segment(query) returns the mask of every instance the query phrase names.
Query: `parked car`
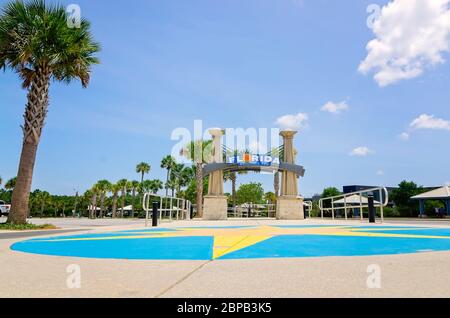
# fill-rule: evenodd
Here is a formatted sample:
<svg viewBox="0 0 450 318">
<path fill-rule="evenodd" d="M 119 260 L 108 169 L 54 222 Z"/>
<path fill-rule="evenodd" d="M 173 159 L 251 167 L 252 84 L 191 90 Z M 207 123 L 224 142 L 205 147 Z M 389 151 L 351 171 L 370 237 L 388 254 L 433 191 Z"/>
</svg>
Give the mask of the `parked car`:
<svg viewBox="0 0 450 318">
<path fill-rule="evenodd" d="M 8 216 L 10 212 L 11 205 L 7 204 L 3 201 L 0 201 L 0 217 L 4 215 L 4 216 Z"/>
</svg>

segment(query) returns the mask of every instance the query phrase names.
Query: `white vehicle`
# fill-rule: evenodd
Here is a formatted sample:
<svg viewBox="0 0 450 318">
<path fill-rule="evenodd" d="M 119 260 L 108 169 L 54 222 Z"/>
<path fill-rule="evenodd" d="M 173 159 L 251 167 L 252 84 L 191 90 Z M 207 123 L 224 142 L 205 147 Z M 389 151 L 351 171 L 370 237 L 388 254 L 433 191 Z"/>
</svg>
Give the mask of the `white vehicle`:
<svg viewBox="0 0 450 318">
<path fill-rule="evenodd" d="M 9 215 L 10 211 L 11 205 L 7 204 L 3 201 L 0 201 L 0 217 L 4 215 L 6 216 Z"/>
</svg>

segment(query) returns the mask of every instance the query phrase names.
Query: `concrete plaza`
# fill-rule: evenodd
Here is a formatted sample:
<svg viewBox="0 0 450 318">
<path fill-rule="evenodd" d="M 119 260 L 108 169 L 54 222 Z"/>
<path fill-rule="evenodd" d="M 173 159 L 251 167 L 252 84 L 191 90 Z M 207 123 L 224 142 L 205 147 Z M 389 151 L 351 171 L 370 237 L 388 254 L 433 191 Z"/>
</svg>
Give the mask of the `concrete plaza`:
<svg viewBox="0 0 450 318">
<path fill-rule="evenodd" d="M 113 259 L 96 259 L 39 255 L 13 251 L 9 248 L 12 244 L 39 236 L 56 236 L 105 233 L 116 231 L 144 229 L 143 220 L 134 220 L 36 219 L 34 223 L 52 223 L 62 230 L 39 232 L 23 232 L 19 234 L 8 232 L 0 232 L 0 262 L 1 266 L 0 297 L 66 297 L 70 298 L 85 297 L 213 297 L 351 297 L 450 297 L 450 251 L 392 255 L 330 257 L 255 259 L 209 260 L 202 261 L 170 260 L 164 261 Z M 180 221 L 161 224 L 162 228 L 238 226 L 291 225 L 345 225 L 360 226 L 369 224 L 356 221 L 336 221 L 326 220 L 288 221 L 258 220 L 252 219 L 214 222 L 202 221 Z M 428 222 L 416 220 L 388 221 L 382 226 L 435 227 L 450 230 L 450 223 L 443 221 Z M 69 275 L 67 267 L 77 264 L 81 270 L 81 288 L 71 289 L 66 285 Z M 381 269 L 381 288 L 369 288 L 367 282 L 370 275 L 368 270 L 373 264 Z"/>
</svg>

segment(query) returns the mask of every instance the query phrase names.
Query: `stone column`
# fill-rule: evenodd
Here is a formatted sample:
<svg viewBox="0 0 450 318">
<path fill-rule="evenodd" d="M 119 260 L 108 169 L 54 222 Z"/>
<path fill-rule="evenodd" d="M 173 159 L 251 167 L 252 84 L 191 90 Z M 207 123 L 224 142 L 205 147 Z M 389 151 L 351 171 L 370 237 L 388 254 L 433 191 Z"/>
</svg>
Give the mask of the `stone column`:
<svg viewBox="0 0 450 318">
<path fill-rule="evenodd" d="M 224 194 L 224 188 L 223 171 L 217 171 L 210 174 L 209 178 L 208 195 L 204 199 L 204 203 L 203 220 L 227 220 L 227 209 L 228 205 L 227 198 Z M 213 152 L 211 160 L 211 163 L 223 163 L 222 144 L 222 138 L 225 132 L 221 129 L 213 129 L 209 131 L 213 139 L 212 143 L 213 147 Z"/>
<path fill-rule="evenodd" d="M 282 178 L 281 193 L 277 200 L 277 206 L 276 217 L 280 220 L 301 220 L 305 219 L 304 214 L 304 199 L 299 196 L 298 189 L 298 176 L 292 172 L 283 171 Z M 298 133 L 295 131 L 284 131 L 279 134 L 283 138 L 284 150 L 284 163 L 295 164 L 294 136 Z"/>
</svg>

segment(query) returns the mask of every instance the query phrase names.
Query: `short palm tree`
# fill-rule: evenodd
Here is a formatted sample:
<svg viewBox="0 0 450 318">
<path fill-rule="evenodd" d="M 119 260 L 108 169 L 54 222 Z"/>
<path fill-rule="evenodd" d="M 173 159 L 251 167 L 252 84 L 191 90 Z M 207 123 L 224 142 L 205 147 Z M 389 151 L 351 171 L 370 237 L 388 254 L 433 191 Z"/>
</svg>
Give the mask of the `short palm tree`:
<svg viewBox="0 0 450 318">
<path fill-rule="evenodd" d="M 164 185 L 162 181 L 157 179 L 153 180 L 151 180 L 149 186 L 150 186 L 150 190 L 153 194 L 157 194 L 160 189 L 161 191 L 164 187 Z"/>
<path fill-rule="evenodd" d="M 148 163 L 142 162 L 136 166 L 136 172 L 141 174 L 141 184 L 144 180 L 144 175 L 149 173 L 151 169 L 151 167 Z"/>
<path fill-rule="evenodd" d="M 161 168 L 167 170 L 166 183 L 166 196 L 168 196 L 168 192 L 169 188 L 168 186 L 170 182 L 169 177 L 170 179 L 170 174 L 172 170 L 175 166 L 176 164 L 175 160 L 171 155 L 164 157 L 161 163 Z"/>
<path fill-rule="evenodd" d="M 99 45 L 92 40 L 89 21 L 82 20 L 79 28 L 69 28 L 67 22 L 68 18 L 64 7 L 59 5 L 47 6 L 44 0 L 31 0 L 27 2 L 15 1 L 5 5 L 0 14 L 0 69 L 8 68 L 16 72 L 22 80 L 22 86 L 27 89 L 28 94 L 24 117 L 22 150 L 17 177 L 17 185 L 13 191 L 11 212 L 8 219 L 8 223 L 19 224 L 25 224 L 28 210 L 30 192 L 37 149 L 45 122 L 49 103 L 49 87 L 52 80 L 68 83 L 75 79 L 79 79 L 84 88 L 89 84 L 91 66 L 99 62 L 94 54 L 100 51 Z"/>
</svg>

